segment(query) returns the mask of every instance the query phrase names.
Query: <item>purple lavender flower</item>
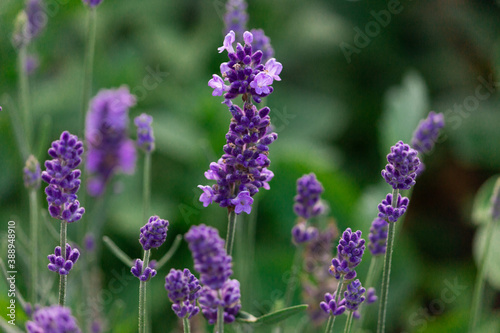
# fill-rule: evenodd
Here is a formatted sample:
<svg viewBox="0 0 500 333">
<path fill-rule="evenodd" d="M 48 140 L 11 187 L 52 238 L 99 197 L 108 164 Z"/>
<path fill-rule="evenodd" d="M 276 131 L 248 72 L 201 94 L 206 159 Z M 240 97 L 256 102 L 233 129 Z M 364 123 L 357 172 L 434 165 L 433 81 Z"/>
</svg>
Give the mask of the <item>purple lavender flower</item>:
<svg viewBox="0 0 500 333">
<path fill-rule="evenodd" d="M 203 192 L 201 196 L 200 197 L 200 201 L 202 202 L 204 207 L 208 207 L 208 205 L 212 203 L 214 198 L 214 193 L 212 187 L 208 186 L 206 186 L 198 185 L 198 189 L 199 187 Z"/>
<path fill-rule="evenodd" d="M 131 269 L 131 273 L 141 281 L 145 282 L 149 281 L 149 279 L 155 276 L 156 276 L 157 272 L 154 268 L 153 270 L 150 266 L 146 267 L 143 271 L 143 266 L 144 264 L 142 260 L 138 259 L 137 258 L 134 264 Z"/>
<path fill-rule="evenodd" d="M 411 141 L 411 146 L 420 153 L 423 154 L 430 152 L 433 148 L 439 136 L 441 130 L 445 124 L 444 119 L 444 115 L 441 113 L 436 114 L 435 112 L 431 111 L 426 119 L 420 121 L 419 125 L 413 134 L 413 137 Z"/>
<path fill-rule="evenodd" d="M 417 156 L 418 152 L 410 147 L 409 145 L 403 143 L 403 141 L 400 141 L 391 147 L 391 153 L 387 155 L 387 160 L 389 163 L 381 173 L 387 183 L 391 185 L 395 189 L 401 189 L 408 190 L 415 184 L 416 172 L 420 163 L 419 159 Z"/>
<path fill-rule="evenodd" d="M 337 248 L 337 258 L 333 258 L 329 271 L 338 281 L 343 274 L 345 280 L 350 280 L 356 278 L 356 272 L 354 269 L 360 262 L 365 249 L 365 240 L 361 238 L 362 233 L 359 230 L 354 233 L 350 228 L 347 228 L 340 239 Z"/>
<path fill-rule="evenodd" d="M 396 208 L 392 207 L 393 195 L 389 193 L 383 201 L 378 206 L 379 213 L 377 217 L 384 219 L 388 222 L 396 222 L 406 211 L 407 207 L 409 203 L 409 199 L 406 197 L 402 197 L 399 193 L 397 201 Z"/>
<path fill-rule="evenodd" d="M 347 287 L 347 291 L 344 292 L 345 306 L 348 310 L 357 311 L 361 303 L 365 300 L 365 296 L 362 295 L 367 291 L 363 288 L 358 278 L 350 283 Z"/>
<path fill-rule="evenodd" d="M 167 232 L 169 224 L 168 220 L 161 219 L 157 216 L 151 216 L 148 221 L 140 230 L 140 237 L 139 241 L 143 247 L 145 251 L 149 250 L 152 248 L 157 248 L 161 246 L 165 241 L 167 236 Z"/>
<path fill-rule="evenodd" d="M 250 214 L 251 210 L 251 206 L 254 200 L 253 199 L 248 191 L 243 191 L 238 193 L 237 197 L 231 200 L 232 205 L 236 206 L 235 207 L 235 213 L 237 214 L 241 214 L 241 212 L 246 212 L 244 213 Z"/>
<path fill-rule="evenodd" d="M 153 130 L 151 125 L 153 120 L 152 116 L 143 113 L 134 119 L 134 122 L 137 127 L 137 146 L 144 151 L 148 153 L 152 152 L 155 149 Z"/>
<path fill-rule="evenodd" d="M 184 269 L 183 271 L 171 269 L 165 280 L 165 288 L 168 292 L 168 296 L 173 304 L 172 309 L 179 318 L 185 318 L 186 316 L 190 319 L 197 314 L 200 310 L 198 306 L 196 306 L 196 301 L 199 296 L 199 289 L 201 288 L 198 280 L 188 269 Z"/>
<path fill-rule="evenodd" d="M 81 332 L 77 325 L 76 320 L 72 315 L 70 309 L 68 308 L 57 305 L 52 305 L 52 306 L 39 309 L 35 312 L 31 321 L 26 322 L 26 328 L 28 333 L 79 333 Z"/>
<path fill-rule="evenodd" d="M 107 182 L 117 170 L 130 174 L 134 172 L 136 158 L 136 154 L 134 142 L 128 138 L 127 134 L 129 119 L 128 114 L 129 108 L 135 105 L 135 97 L 131 95 L 127 87 L 120 87 L 122 88 L 109 90 L 101 90 L 91 101 L 89 110 L 86 119 L 85 137 L 87 142 L 88 150 L 86 165 L 90 175 L 87 187 L 90 195 L 95 196 L 101 195 Z"/>
<path fill-rule="evenodd" d="M 220 305 L 224 308 L 224 323 L 230 323 L 234 322 L 236 316 L 241 308 L 240 296 L 241 298 L 240 289 L 240 282 L 234 279 L 227 279 L 220 290 L 221 296 L 220 298 L 217 291 L 207 286 L 203 287 L 200 292 L 200 296 L 198 300 L 203 314 L 210 324 L 215 324 L 217 320 L 217 310 Z"/>
<path fill-rule="evenodd" d="M 326 314 L 334 316 L 338 316 L 344 313 L 345 309 L 346 309 L 344 305 L 345 304 L 345 300 L 343 299 L 338 302 L 338 304 L 335 300 L 336 296 L 336 293 L 333 294 L 327 293 L 324 296 L 325 301 L 320 302 L 320 307 Z"/>
<path fill-rule="evenodd" d="M 226 12 L 224 16 L 225 28 L 225 35 L 231 31 L 235 32 L 236 41 L 240 41 L 245 31 L 248 20 L 248 15 L 246 11 L 247 5 L 244 0 L 228 0 L 226 4 Z"/>
<path fill-rule="evenodd" d="M 83 2 L 87 4 L 90 7 L 95 7 L 99 5 L 102 1 L 103 0 L 83 0 Z"/>
<path fill-rule="evenodd" d="M 297 194 L 294 199 L 295 201 L 294 210 L 297 215 L 307 220 L 313 217 L 317 216 L 323 212 L 324 208 L 320 201 L 320 196 L 324 190 L 320 182 L 316 178 L 315 173 L 311 173 L 303 176 L 297 180 Z"/>
<path fill-rule="evenodd" d="M 272 47 L 271 42 L 269 37 L 265 35 L 264 31 L 261 29 L 252 29 L 251 32 L 253 35 L 253 45 L 255 49 L 263 51 L 262 52 L 262 62 L 265 62 L 274 57 L 274 50 Z"/>
<path fill-rule="evenodd" d="M 49 260 L 48 269 L 61 275 L 67 275 L 77 261 L 80 255 L 80 254 L 77 248 L 72 249 L 70 245 L 66 243 L 65 256 L 63 259 L 62 252 L 60 245 L 55 247 L 54 254 L 50 254 L 48 257 Z"/>
<path fill-rule="evenodd" d="M 380 255 L 385 254 L 386 251 L 388 230 L 389 223 L 384 219 L 377 216 L 372 223 L 370 230 L 368 247 L 372 255 Z"/>
<path fill-rule="evenodd" d="M 14 34 L 12 39 L 14 46 L 18 49 L 27 45 L 36 37 L 38 36 L 44 27 L 47 21 L 47 16 L 42 7 L 41 0 L 29 0 L 26 2 L 26 6 L 24 10 L 18 17 Z"/>
<path fill-rule="evenodd" d="M 371 287 L 367 290 L 366 297 L 366 304 L 371 304 L 377 301 L 378 299 L 378 297 L 376 295 L 376 293 L 375 288 Z"/>
<path fill-rule="evenodd" d="M 307 227 L 306 221 L 304 221 L 297 223 L 292 229 L 292 233 L 293 241 L 295 244 L 299 244 L 308 242 L 314 239 L 318 236 L 318 229 L 315 227 L 311 226 Z"/>
<path fill-rule="evenodd" d="M 40 165 L 37 159 L 32 155 L 30 155 L 27 160 L 25 166 L 23 170 L 23 174 L 24 184 L 26 188 L 35 190 L 40 187 L 41 179 L 41 170 Z"/>
<path fill-rule="evenodd" d="M 49 205 L 49 212 L 52 217 L 71 223 L 80 220 L 85 210 L 82 206 L 81 208 L 76 194 L 80 187 L 80 179 L 81 171 L 76 169 L 81 162 L 81 156 L 83 152 L 83 145 L 76 136 L 64 131 L 61 135 L 59 140 L 54 141 L 48 152 L 53 159 L 45 162 L 46 171 L 42 171 L 41 179 L 50 185 L 46 187 L 45 191 Z"/>
<path fill-rule="evenodd" d="M 185 237 L 194 260 L 194 267 L 200 274 L 200 279 L 202 283 L 212 289 L 220 289 L 232 273 L 232 267 L 231 256 L 228 256 L 224 248 L 225 241 L 220 238 L 217 230 L 204 224 L 197 226 L 192 226 Z"/>
</svg>

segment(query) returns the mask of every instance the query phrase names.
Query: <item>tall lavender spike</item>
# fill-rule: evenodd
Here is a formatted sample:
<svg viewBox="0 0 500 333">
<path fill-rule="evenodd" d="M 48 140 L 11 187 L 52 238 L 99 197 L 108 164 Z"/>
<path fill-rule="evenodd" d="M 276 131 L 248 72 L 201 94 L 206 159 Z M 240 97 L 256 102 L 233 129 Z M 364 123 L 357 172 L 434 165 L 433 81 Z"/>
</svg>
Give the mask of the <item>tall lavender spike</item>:
<svg viewBox="0 0 500 333">
<path fill-rule="evenodd" d="M 71 223 L 80 220 L 85 210 L 82 206 L 81 208 L 76 194 L 80 187 L 80 179 L 81 171 L 77 168 L 81 162 L 81 156 L 83 153 L 83 143 L 79 141 L 77 136 L 73 135 L 65 130 L 61 135 L 59 140 L 54 141 L 48 152 L 53 159 L 45 162 L 46 170 L 42 172 L 41 179 L 50 185 L 46 187 L 45 191 L 49 205 L 49 212 L 52 217 Z"/>
<path fill-rule="evenodd" d="M 338 280 L 343 276 L 345 280 L 350 280 L 356 278 L 356 271 L 353 269 L 358 266 L 362 259 L 365 248 L 365 240 L 361 238 L 361 231 L 352 232 L 351 228 L 347 228 L 340 239 L 337 248 L 337 257 L 332 259 L 332 264 L 329 270 L 332 275 Z"/>
<path fill-rule="evenodd" d="M 200 279 L 202 283 L 212 289 L 216 290 L 221 289 L 225 282 L 232 275 L 232 267 L 231 256 L 227 255 L 226 251 L 224 247 L 225 243 L 220 237 L 217 230 L 204 224 L 197 226 L 192 226 L 189 231 L 184 235 L 187 242 L 195 263 L 194 267 L 200 274 Z"/>
<path fill-rule="evenodd" d="M 217 310 L 219 306 L 222 306 L 224 310 L 224 323 L 230 323 L 234 322 L 236 316 L 241 308 L 240 296 L 241 298 L 240 289 L 240 282 L 234 279 L 227 279 L 220 290 L 220 297 L 217 291 L 207 286 L 205 286 L 201 289 L 198 301 L 200 305 L 203 314 L 210 324 L 215 324 L 217 320 Z"/>
<path fill-rule="evenodd" d="M 91 196 L 98 196 L 102 194 L 106 184 L 115 172 L 120 171 L 131 175 L 135 170 L 136 154 L 134 142 L 127 135 L 129 120 L 128 112 L 130 107 L 134 106 L 136 102 L 135 96 L 131 95 L 127 87 L 122 87 L 118 89 L 102 90 L 92 99 L 86 119 L 85 134 L 86 143 L 88 147 L 86 166 L 90 174 L 87 186 L 88 191 Z"/>
<path fill-rule="evenodd" d="M 236 41 L 241 42 L 243 37 L 243 34 L 246 30 L 247 23 L 249 18 L 247 12 L 247 3 L 243 0 L 228 0 L 226 4 L 226 12 L 224 15 L 225 29 L 224 36 L 231 31 L 235 31 L 235 37 Z"/>
<path fill-rule="evenodd" d="M 419 159 L 417 156 L 418 152 L 402 141 L 398 141 L 395 145 L 391 147 L 391 153 L 387 155 L 387 159 L 388 163 L 381 173 L 387 183 L 391 185 L 394 190 L 401 189 L 408 190 L 415 184 L 416 172 L 420 163 Z"/>
<path fill-rule="evenodd" d="M 71 315 L 71 309 L 57 305 L 52 305 L 52 306 L 39 309 L 35 311 L 31 320 L 26 323 L 26 328 L 28 333 L 80 333 L 81 331 L 77 325 L 76 319 Z"/>
</svg>

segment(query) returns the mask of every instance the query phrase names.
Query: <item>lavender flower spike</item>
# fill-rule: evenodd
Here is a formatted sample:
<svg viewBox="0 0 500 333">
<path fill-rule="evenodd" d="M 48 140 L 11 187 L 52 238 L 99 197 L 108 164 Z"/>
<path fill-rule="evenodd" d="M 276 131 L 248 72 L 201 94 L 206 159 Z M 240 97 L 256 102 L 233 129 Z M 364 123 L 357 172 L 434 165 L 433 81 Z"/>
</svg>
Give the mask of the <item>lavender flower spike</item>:
<svg viewBox="0 0 500 333">
<path fill-rule="evenodd" d="M 152 124 L 153 120 L 152 116 L 143 113 L 134 119 L 134 122 L 137 127 L 137 146 L 144 151 L 148 153 L 154 151 L 155 145 L 153 131 L 151 124 Z"/>
<path fill-rule="evenodd" d="M 217 310 L 218 306 L 222 306 L 224 309 L 224 323 L 230 323 L 234 322 L 236 316 L 241 308 L 240 296 L 241 298 L 240 289 L 240 282 L 234 279 L 228 279 L 223 285 L 220 291 L 221 296 L 220 298 L 217 291 L 207 286 L 203 287 L 200 292 L 200 296 L 198 300 L 203 314 L 210 324 L 215 324 L 217 320 Z"/>
<path fill-rule="evenodd" d="M 351 311 L 356 311 L 360 305 L 365 299 L 365 296 L 363 296 L 366 290 L 362 287 L 361 283 L 358 278 L 357 280 L 351 282 L 347 287 L 347 291 L 344 292 L 345 304 L 346 308 Z"/>
<path fill-rule="evenodd" d="M 376 217 L 372 223 L 370 230 L 368 247 L 373 256 L 385 254 L 387 245 L 388 227 L 389 225 L 387 221 L 382 218 Z"/>
<path fill-rule="evenodd" d="M 391 153 L 387 155 L 387 160 L 389 163 L 381 173 L 387 183 L 391 185 L 395 189 L 401 189 L 408 190 L 415 184 L 416 172 L 420 163 L 420 161 L 417 156 L 418 152 L 417 151 L 401 141 L 400 141 L 391 147 Z"/>
<path fill-rule="evenodd" d="M 241 42 L 241 38 L 242 38 L 245 31 L 248 20 L 248 15 L 246 11 L 247 5 L 244 0 L 228 0 L 226 4 L 226 12 L 224 16 L 225 28 L 225 34 L 229 33 L 231 30 L 235 32 L 235 37 L 237 41 Z"/>
<path fill-rule="evenodd" d="M 24 176 L 23 174 L 24 184 L 26 188 L 35 190 L 40 187 L 41 179 L 41 170 L 40 165 L 37 159 L 32 155 L 30 155 L 27 160 L 25 166 L 23 170 Z"/>
<path fill-rule="evenodd" d="M 188 269 L 184 269 L 183 271 L 171 269 L 165 280 L 165 288 L 168 292 L 168 296 L 173 304 L 172 309 L 179 318 L 186 318 L 190 319 L 197 314 L 200 310 L 198 306 L 196 306 L 196 301 L 200 295 L 199 290 L 201 287 L 198 280 Z"/>
<path fill-rule="evenodd" d="M 49 260 L 48 269 L 61 275 L 67 275 L 77 261 L 80 255 L 80 254 L 77 248 L 72 249 L 70 245 L 66 244 L 65 254 L 65 258 L 62 257 L 62 253 L 60 245 L 55 247 L 54 254 L 50 254 L 48 257 Z"/>
<path fill-rule="evenodd" d="M 139 241 L 143 247 L 145 251 L 149 250 L 152 248 L 157 248 L 161 246 L 165 241 L 167 236 L 167 232 L 169 224 L 168 220 L 161 219 L 157 216 L 151 216 L 148 221 L 140 230 L 140 236 Z"/>
<path fill-rule="evenodd" d="M 50 185 L 46 187 L 45 191 L 49 205 L 49 212 L 52 217 L 71 223 L 81 219 L 85 209 L 81 207 L 76 194 L 80 187 L 80 179 L 81 171 L 76 169 L 81 162 L 81 156 L 83 152 L 83 146 L 82 142 L 78 140 L 77 136 L 71 134 L 66 131 L 61 134 L 60 139 L 53 142 L 51 148 L 47 151 L 53 159 L 45 162 L 46 170 L 42 172 L 41 179 Z"/>
<path fill-rule="evenodd" d="M 335 299 L 336 293 L 333 294 L 327 293 L 324 296 L 325 301 L 320 302 L 320 307 L 326 314 L 334 316 L 338 316 L 344 313 L 345 309 L 346 309 L 344 305 L 345 304 L 345 300 L 343 299 L 338 302 L 338 305 Z"/>
<path fill-rule="evenodd" d="M 194 260 L 194 267 L 200 274 L 200 279 L 203 284 L 215 290 L 220 289 L 232 273 L 232 269 L 231 256 L 228 256 L 224 248 L 225 242 L 220 237 L 217 230 L 203 224 L 199 226 L 192 226 L 189 231 L 184 235 Z"/>
<path fill-rule="evenodd" d="M 409 203 L 409 199 L 406 197 L 402 197 L 399 193 L 397 199 L 396 208 L 392 207 L 393 195 L 389 193 L 383 201 L 378 206 L 379 212 L 378 217 L 384 219 L 389 222 L 396 222 L 406 211 L 407 207 Z"/>
<path fill-rule="evenodd" d="M 75 317 L 74 319 L 69 308 L 64 307 L 57 305 L 53 305 L 49 307 L 41 308 L 35 311 L 31 321 L 26 322 L 26 328 L 28 333 L 79 333 L 82 331 L 78 328 Z"/>
<path fill-rule="evenodd" d="M 445 124 L 444 119 L 444 115 L 441 113 L 437 113 L 431 111 L 426 119 L 421 120 L 417 128 L 413 134 L 413 137 L 411 141 L 411 146 L 420 153 L 423 154 L 430 152 L 433 148 L 439 136 L 441 130 Z"/>
<path fill-rule="evenodd" d="M 311 173 L 303 176 L 297 180 L 297 194 L 294 199 L 295 201 L 294 210 L 297 215 L 307 220 L 311 218 L 319 215 L 323 212 L 324 208 L 320 201 L 320 196 L 324 191 L 324 190 L 321 184 L 317 179 L 315 173 Z"/>
<path fill-rule="evenodd" d="M 345 280 L 350 280 L 356 278 L 356 272 L 354 269 L 360 262 L 365 249 L 365 240 L 361 238 L 361 231 L 352 232 L 351 228 L 347 228 L 340 239 L 337 248 L 337 258 L 333 258 L 329 271 L 338 281 L 343 274 Z"/>
<path fill-rule="evenodd" d="M 157 271 L 149 266 L 147 267 L 143 270 L 143 261 L 137 258 L 134 264 L 131 269 L 131 273 L 141 281 L 145 282 L 149 281 L 152 277 L 156 276 L 157 272 Z"/>
</svg>

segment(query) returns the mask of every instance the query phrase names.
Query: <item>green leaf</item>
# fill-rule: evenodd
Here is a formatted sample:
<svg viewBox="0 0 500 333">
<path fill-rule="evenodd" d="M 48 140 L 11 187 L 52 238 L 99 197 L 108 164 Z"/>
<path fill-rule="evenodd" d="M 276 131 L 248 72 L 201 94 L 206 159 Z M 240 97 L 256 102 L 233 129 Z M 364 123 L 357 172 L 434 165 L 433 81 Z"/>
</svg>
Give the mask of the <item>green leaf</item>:
<svg viewBox="0 0 500 333">
<path fill-rule="evenodd" d="M 500 242 L 494 240 L 500 239 L 500 223 L 496 222 L 493 227 L 492 236 L 491 234 L 492 240 L 490 243 L 490 247 L 488 251 L 488 256 L 485 265 L 486 269 L 485 276 L 486 274 L 486 279 L 495 289 L 500 290 L 500 260 L 498 260 L 498 253 L 500 253 Z M 482 224 L 480 228 L 476 233 L 474 239 L 473 253 L 476 263 L 479 263 L 483 255 L 486 239 L 487 229 L 486 224 Z"/>
<path fill-rule="evenodd" d="M 472 211 L 472 219 L 475 224 L 480 225 L 486 225 L 491 218 L 491 199 L 496 180 L 500 179 L 500 175 L 496 175 L 489 178 L 480 188 L 475 196 Z"/>
<path fill-rule="evenodd" d="M 425 117 L 429 111 L 429 99 L 426 85 L 422 77 L 416 71 L 411 71 L 404 76 L 401 86 L 393 87 L 389 89 L 385 95 L 384 102 L 384 110 L 379 127 L 380 143 L 382 152 L 388 152 L 390 147 L 400 140 L 409 143 L 414 131 L 418 125 L 419 121 Z"/>
<path fill-rule="evenodd" d="M 259 317 L 256 317 L 244 311 L 240 311 L 236 319 L 238 321 L 242 323 L 253 324 L 259 324 L 272 325 L 280 322 L 287 319 L 292 316 L 301 312 L 308 308 L 308 304 L 299 305 L 290 307 L 273 312 Z"/>
</svg>

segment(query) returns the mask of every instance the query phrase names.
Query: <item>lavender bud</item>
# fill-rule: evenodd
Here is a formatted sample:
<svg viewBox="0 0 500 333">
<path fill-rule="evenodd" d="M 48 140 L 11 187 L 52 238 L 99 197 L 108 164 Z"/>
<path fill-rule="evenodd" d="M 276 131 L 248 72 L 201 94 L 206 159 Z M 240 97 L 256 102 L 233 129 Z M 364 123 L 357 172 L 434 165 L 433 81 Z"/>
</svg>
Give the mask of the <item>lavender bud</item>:
<svg viewBox="0 0 500 333">
<path fill-rule="evenodd" d="M 392 207 L 392 202 L 393 198 L 392 194 L 389 193 L 383 201 L 378 206 L 379 213 L 377 217 L 384 219 L 389 222 L 396 222 L 406 211 L 407 207 L 409 203 L 409 199 L 398 194 L 398 200 L 397 198 L 396 208 Z"/>
<path fill-rule="evenodd" d="M 167 236 L 167 232 L 169 224 L 168 220 L 161 219 L 157 216 L 151 216 L 147 223 L 140 229 L 140 236 L 139 241 L 143 247 L 145 251 L 149 250 L 152 248 L 157 248 L 161 246 L 165 241 Z"/>
<path fill-rule="evenodd" d="M 320 302 L 320 307 L 326 314 L 334 316 L 338 316 L 344 313 L 345 309 L 346 309 L 344 305 L 345 304 L 345 300 L 343 299 L 338 302 L 338 305 L 335 300 L 336 296 L 336 293 L 333 294 L 327 293 L 324 296 L 325 301 Z"/>
<path fill-rule="evenodd" d="M 340 239 L 337 248 L 337 258 L 333 258 L 329 271 L 338 281 L 343 274 L 345 280 L 350 280 L 356 277 L 356 272 L 354 269 L 360 262 L 365 249 L 365 240 L 361 238 L 361 231 L 357 230 L 354 234 L 351 229 L 347 228 Z"/>
<path fill-rule="evenodd" d="M 418 152 L 410 147 L 409 145 L 403 143 L 403 141 L 400 141 L 391 147 L 391 153 L 387 155 L 387 160 L 389 163 L 381 173 L 387 183 L 391 185 L 395 189 L 401 189 L 408 190 L 415 184 L 416 172 L 420 163 L 419 159 L 417 156 Z"/>
<path fill-rule="evenodd" d="M 210 324 L 214 324 L 217 320 L 217 310 L 220 305 L 224 308 L 224 323 L 230 323 L 234 322 L 236 316 L 241 308 L 240 296 L 241 298 L 240 289 L 240 282 L 234 279 L 230 279 L 225 281 L 225 282 L 220 290 L 221 297 L 219 297 L 219 293 L 215 290 L 207 286 L 205 286 L 201 289 L 198 301 L 200 305 L 203 314 Z"/>
<path fill-rule="evenodd" d="M 324 190 L 320 182 L 316 179 L 316 175 L 313 173 L 303 176 L 297 180 L 297 194 L 294 199 L 295 201 L 294 210 L 297 215 L 306 219 L 317 216 L 323 212 L 324 208 L 320 201 L 320 196 L 324 191 Z"/>
<path fill-rule="evenodd" d="M 143 271 L 143 261 L 137 258 L 134 264 L 131 269 L 131 273 L 141 281 L 145 282 L 149 281 L 152 277 L 156 276 L 157 272 L 156 270 L 148 266 Z"/>
<path fill-rule="evenodd" d="M 185 318 L 187 315 L 189 320 L 201 310 L 196 305 L 196 301 L 199 296 L 200 285 L 199 282 L 193 274 L 187 269 L 183 271 L 172 269 L 171 270 L 165 279 L 165 288 L 168 292 L 168 297 L 173 303 L 172 308 L 173 310 L 179 318 Z"/>
<path fill-rule="evenodd" d="M 344 292 L 345 304 L 346 308 L 352 311 L 356 311 L 361 303 L 365 300 L 365 296 L 363 296 L 366 290 L 362 287 L 361 283 L 358 279 L 351 282 L 347 287 L 347 291 Z"/>
<path fill-rule="evenodd" d="M 66 244 L 65 258 L 62 257 L 62 252 L 60 246 L 56 246 L 53 254 L 51 254 L 47 257 L 49 261 L 48 268 L 51 271 L 56 272 L 61 275 L 67 275 L 77 261 L 80 255 L 80 254 L 77 248 L 72 249 L 70 245 Z"/>
<path fill-rule="evenodd" d="M 388 227 L 389 225 L 387 221 L 377 216 L 372 223 L 370 230 L 368 247 L 372 255 L 380 255 L 385 254 L 386 250 L 387 237 Z"/>
</svg>

